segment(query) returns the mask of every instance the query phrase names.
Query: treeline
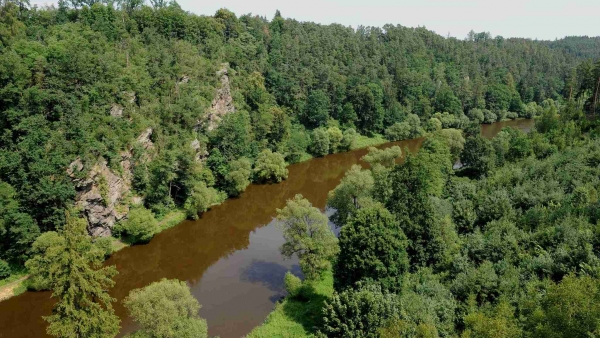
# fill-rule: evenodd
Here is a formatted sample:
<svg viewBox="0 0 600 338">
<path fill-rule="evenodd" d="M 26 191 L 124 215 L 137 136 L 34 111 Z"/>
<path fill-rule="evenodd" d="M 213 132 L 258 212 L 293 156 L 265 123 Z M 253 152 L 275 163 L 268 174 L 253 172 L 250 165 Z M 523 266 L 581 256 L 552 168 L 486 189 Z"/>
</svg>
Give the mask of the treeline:
<svg viewBox="0 0 600 338">
<path fill-rule="evenodd" d="M 443 130 L 429 136 L 416 156 L 408 153 L 402 164 L 394 164 L 402 152 L 397 147 L 384 150 L 374 149 L 362 159 L 370 163 L 370 170 L 355 165 L 329 195 L 328 207 L 336 209 L 331 219 L 340 230 L 338 242 L 315 208 L 299 195 L 279 212 L 287 243 L 280 250 L 288 257 L 292 247 L 298 255 L 306 280 L 302 281 L 290 274 L 286 275 L 286 287 L 297 314 L 288 316 L 300 320 L 308 333 L 326 337 L 591 337 L 600 335 L 600 232 L 598 228 L 600 156 L 599 126 L 597 121 L 588 122 L 581 111 L 568 106 L 550 107 L 536 120 L 535 129 L 528 134 L 507 127 L 491 140 L 480 137 L 479 128 L 464 131 Z M 315 296 L 315 287 L 332 269 L 334 294 L 325 300 Z M 286 326 L 267 321 L 265 330 L 254 332 L 254 338 Z M 463 166 L 453 170 L 453 165 L 459 157 Z"/>
<path fill-rule="evenodd" d="M 504 119 L 539 115 L 543 108 L 574 96 L 591 112 L 597 108 L 598 87 L 593 85 L 600 69 L 599 64 L 587 63 L 577 68 L 583 58 L 599 56 L 600 50 L 590 46 L 584 55 L 565 51 L 569 48 L 525 39 L 506 39 L 475 32 L 464 40 L 445 38 L 424 29 L 388 25 L 382 28 L 361 27 L 356 30 L 344 26 L 301 23 L 276 14 L 272 20 L 250 15 L 237 16 L 224 8 L 211 16 L 199 16 L 185 12 L 175 1 L 153 1 L 150 7 L 142 1 L 60 1 L 55 8 L 30 7 L 26 1 L 4 0 L 0 8 L 0 234 L 0 259 L 19 269 L 31 255 L 31 245 L 41 233 L 61 230 L 65 223 L 65 211 L 71 207 L 77 195 L 76 186 L 97 162 L 104 160 L 114 173 L 123 173 L 123 151 L 131 152 L 132 195 L 144 197 L 142 207 L 124 199 L 133 209 L 130 219 L 117 225 L 113 234 L 137 241 L 147 241 L 157 229 L 154 219 L 175 208 L 184 208 L 192 218 L 228 197 L 241 193 L 250 182 L 279 181 L 287 176 L 285 164 L 357 147 L 366 136 L 384 135 L 389 141 L 415 137 L 444 128 L 465 128 L 473 121 L 488 123 Z M 223 68 L 227 64 L 235 112 L 227 114 L 213 131 L 205 121 L 217 90 L 221 85 L 215 73 Z M 152 147 L 141 147 L 135 139 L 150 126 Z M 79 157 L 84 169 L 71 175 L 66 171 Z M 106 183 L 99 181 L 102 198 L 106 199 Z"/>
</svg>

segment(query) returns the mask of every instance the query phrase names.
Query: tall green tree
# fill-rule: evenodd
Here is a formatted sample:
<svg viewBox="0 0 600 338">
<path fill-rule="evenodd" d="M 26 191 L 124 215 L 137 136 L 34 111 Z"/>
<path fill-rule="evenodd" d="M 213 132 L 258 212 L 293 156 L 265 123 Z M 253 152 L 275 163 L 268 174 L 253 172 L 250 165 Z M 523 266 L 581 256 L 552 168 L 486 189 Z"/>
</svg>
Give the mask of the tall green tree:
<svg viewBox="0 0 600 338">
<path fill-rule="evenodd" d="M 331 262 L 339 250 L 337 239 L 333 233 L 329 228 L 327 218 L 320 210 L 312 206 L 309 201 L 300 195 L 296 195 L 293 199 L 287 201 L 286 207 L 277 210 L 277 218 L 281 225 L 285 242 L 280 249 L 283 256 L 290 258 L 295 254 L 298 256 L 303 273 L 307 279 L 316 279 L 322 272 L 331 267 Z"/>
<path fill-rule="evenodd" d="M 114 337 L 118 333 L 120 320 L 114 313 L 112 302 L 116 301 L 108 293 L 108 289 L 114 285 L 113 277 L 118 273 L 114 266 L 102 266 L 105 254 L 101 251 L 93 248 L 91 240 L 86 231 L 87 222 L 83 219 L 71 215 L 68 211 L 65 217 L 67 221 L 61 235 L 64 239 L 64 246 L 55 246 L 50 248 L 46 254 L 54 258 L 48 262 L 48 278 L 53 291 L 52 296 L 58 298 L 51 315 L 43 318 L 49 323 L 46 333 L 58 337 Z"/>
<path fill-rule="evenodd" d="M 409 261 L 406 250 L 407 240 L 400 226 L 393 216 L 382 206 L 378 204 L 373 206 L 360 209 L 353 215 L 341 229 L 339 240 L 340 250 L 334 270 L 334 280 L 337 290 L 342 290 L 348 287 L 354 287 L 358 281 L 368 281 L 380 284 L 382 289 L 397 292 L 401 291 L 402 279 L 404 274 L 408 271 Z"/>
</svg>

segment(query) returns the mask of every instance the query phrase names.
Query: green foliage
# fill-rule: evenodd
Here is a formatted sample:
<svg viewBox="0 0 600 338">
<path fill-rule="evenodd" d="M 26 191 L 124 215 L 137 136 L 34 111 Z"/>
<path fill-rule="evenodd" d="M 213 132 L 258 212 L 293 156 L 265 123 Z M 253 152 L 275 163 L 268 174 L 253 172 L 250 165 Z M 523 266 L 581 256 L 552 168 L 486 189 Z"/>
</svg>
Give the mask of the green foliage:
<svg viewBox="0 0 600 338">
<path fill-rule="evenodd" d="M 294 125 L 291 130 L 290 137 L 287 142 L 287 149 L 286 158 L 289 163 L 296 163 L 300 161 L 305 154 L 311 142 L 310 138 L 303 126 L 299 125 Z"/>
<path fill-rule="evenodd" d="M 115 250 L 115 248 L 113 244 L 113 238 L 109 237 L 99 237 L 101 238 L 96 238 L 94 242 L 94 246 L 103 253 L 105 258 L 106 258 L 110 257 Z"/>
<path fill-rule="evenodd" d="M 130 210 L 126 220 L 122 221 L 114 227 L 115 233 L 120 234 L 127 242 L 134 243 L 148 243 L 159 230 L 158 223 L 154 217 L 153 213 L 148 209 L 141 207 L 137 207 Z"/>
<path fill-rule="evenodd" d="M 394 166 L 395 162 L 402 154 L 401 148 L 397 146 L 394 146 L 389 148 L 383 149 L 378 149 L 374 147 L 369 147 L 369 153 L 361 158 L 364 161 L 368 163 L 372 166 L 379 164 L 387 167 Z"/>
<path fill-rule="evenodd" d="M 252 338 L 293 337 L 309 337 L 314 336 L 316 329 L 322 324 L 323 310 L 324 302 L 332 297 L 333 291 L 333 279 L 331 271 L 325 271 L 318 280 L 310 281 L 303 281 L 302 297 L 286 297 L 283 301 L 276 304 L 274 310 L 269 315 L 261 326 L 255 328 L 247 337 Z"/>
<path fill-rule="evenodd" d="M 323 90 L 315 90 L 310 93 L 308 97 L 303 119 L 305 126 L 312 128 L 317 128 L 325 125 L 329 117 L 330 103 L 329 97 L 327 95 Z"/>
<path fill-rule="evenodd" d="M 296 297 L 300 294 L 302 287 L 302 281 L 297 277 L 290 272 L 289 271 L 285 273 L 284 281 L 285 289 L 290 297 Z"/>
<path fill-rule="evenodd" d="M 327 129 L 328 136 L 330 143 L 330 152 L 334 153 L 346 149 L 346 146 L 342 144 L 343 138 L 344 140 L 344 135 L 340 129 L 336 127 L 331 127 Z M 351 140 L 347 143 L 351 145 L 352 141 Z"/>
<path fill-rule="evenodd" d="M 339 227 L 343 226 L 350 215 L 358 209 L 365 202 L 364 198 L 369 198 L 371 191 L 375 184 L 374 179 L 370 172 L 362 169 L 359 165 L 353 165 L 345 174 L 340 183 L 335 189 L 329 192 L 327 202 L 327 206 L 334 209 L 335 213 L 329 219 Z"/>
<path fill-rule="evenodd" d="M 300 195 L 296 195 L 293 199 L 287 201 L 286 207 L 277 210 L 277 218 L 281 225 L 285 242 L 280 249 L 283 256 L 289 258 L 295 254 L 298 256 L 302 270 L 306 278 L 310 280 L 316 279 L 324 271 L 328 270 L 331 266 L 331 261 L 339 251 L 337 239 L 333 233 L 329 228 L 326 215 L 324 215 L 307 200 Z"/>
<path fill-rule="evenodd" d="M 466 166 L 477 176 L 485 175 L 495 167 L 495 162 L 496 160 L 493 147 L 490 141 L 478 135 L 476 136 L 467 138 L 462 152 L 461 153 L 460 157 L 462 164 Z"/>
<path fill-rule="evenodd" d="M 599 319 L 598 299 L 600 295 L 598 279 L 588 276 L 577 277 L 573 275 L 568 275 L 559 283 L 551 283 L 541 296 L 536 295 L 527 302 L 526 312 L 529 316 L 526 326 L 532 337 L 588 337 L 596 335 L 600 332 Z"/>
<path fill-rule="evenodd" d="M 11 186 L 4 182 L 0 182 L 0 259 L 11 261 L 17 264 L 21 264 L 29 257 L 30 251 L 30 247 L 40 232 L 40 230 L 36 223 L 29 214 L 22 212 L 20 204 L 16 197 L 16 192 Z"/>
<path fill-rule="evenodd" d="M 514 315 L 514 310 L 508 302 L 504 300 L 496 306 L 492 308 L 488 307 L 481 310 L 477 310 L 466 315 L 464 319 L 465 325 L 465 330 L 461 336 L 464 338 L 473 338 L 484 337 L 488 338 L 519 337 L 523 334 L 519 324 Z"/>
<path fill-rule="evenodd" d="M 207 324 L 205 320 L 199 317 L 198 312 L 201 306 L 192 295 L 188 286 L 183 281 L 162 279 L 143 288 L 132 290 L 123 302 L 129 314 L 139 326 L 139 330 L 128 336 L 133 337 L 154 337 L 158 338 L 193 337 L 203 338 L 207 336 Z"/>
<path fill-rule="evenodd" d="M 10 267 L 6 261 L 0 260 L 0 280 L 4 279 L 10 276 L 11 275 L 11 271 Z"/>
<path fill-rule="evenodd" d="M 414 114 L 409 114 L 405 120 L 405 121 L 395 124 L 385 130 L 385 134 L 388 139 L 392 141 L 396 141 L 417 138 L 423 135 L 424 131 L 420 125 L 420 120 L 418 116 Z"/>
<path fill-rule="evenodd" d="M 437 131 L 432 137 L 439 139 L 449 147 L 453 157 L 453 160 L 456 161 L 459 157 L 465 146 L 465 139 L 462 134 L 461 130 L 453 129 L 445 129 Z"/>
<path fill-rule="evenodd" d="M 247 187 L 250 183 L 250 177 L 252 173 L 252 165 L 250 161 L 246 158 L 242 157 L 229 163 L 229 171 L 225 177 L 226 181 L 228 185 L 227 191 L 230 196 L 237 196 L 243 192 Z"/>
<path fill-rule="evenodd" d="M 343 136 L 340 145 L 340 150 L 346 151 L 357 148 L 356 144 L 357 142 L 357 134 L 355 130 L 351 128 L 348 128 L 350 129 L 346 129 L 343 133 Z"/>
<path fill-rule="evenodd" d="M 70 217 L 68 212 L 66 216 L 67 222 L 61 236 L 65 245 L 50 246 L 44 255 L 48 263 L 47 270 L 49 283 L 53 291 L 52 296 L 58 298 L 58 302 L 54 306 L 52 315 L 44 318 L 49 324 L 46 332 L 52 336 L 63 337 L 79 337 L 83 336 L 112 337 L 118 333 L 120 319 L 115 315 L 111 303 L 116 301 L 108 295 L 107 289 L 114 285 L 112 277 L 118 273 L 114 266 L 108 266 L 102 267 L 104 256 L 100 250 L 92 250 L 92 242 L 86 231 L 86 223 L 84 219 Z"/>
<path fill-rule="evenodd" d="M 276 152 L 272 152 L 267 149 L 261 152 L 257 158 L 255 164 L 254 172 L 256 176 L 259 181 L 268 182 L 280 182 L 288 178 L 288 172 L 285 161 L 282 155 Z"/>
<path fill-rule="evenodd" d="M 53 231 L 44 233 L 37 238 L 31 248 L 32 258 L 27 261 L 25 265 L 30 274 L 30 277 L 27 282 L 30 289 L 37 290 L 47 290 L 51 289 L 51 276 L 50 267 L 52 262 L 56 260 L 58 255 L 64 250 L 66 244 L 64 237 Z"/>
<path fill-rule="evenodd" d="M 376 285 L 365 285 L 356 290 L 351 289 L 338 293 L 334 293 L 333 297 L 325 305 L 323 312 L 323 325 L 320 331 L 329 337 L 378 337 L 378 331 L 389 319 L 394 318 L 397 314 L 397 305 L 398 301 L 396 295 L 384 292 Z"/>
<path fill-rule="evenodd" d="M 407 241 L 401 227 L 391 214 L 382 205 L 376 205 L 359 209 L 347 222 L 342 228 L 339 236 L 340 250 L 334 271 L 334 278 L 336 290 L 342 290 L 349 287 L 354 287 L 359 281 L 368 281 L 379 283 L 383 289 L 393 292 L 401 291 L 401 280 L 403 275 L 408 269 L 408 257 L 406 251 Z"/>
<path fill-rule="evenodd" d="M 201 213 L 205 212 L 212 206 L 222 203 L 226 198 L 226 194 L 206 185 L 204 182 L 198 182 L 193 188 L 191 194 L 187 199 L 184 205 L 185 210 L 188 218 L 197 219 Z"/>
<path fill-rule="evenodd" d="M 435 118 L 432 118 L 428 120 L 425 128 L 428 132 L 434 132 L 438 131 L 442 129 L 442 123 L 439 119 Z"/>
<path fill-rule="evenodd" d="M 330 153 L 330 141 L 329 134 L 327 130 L 323 128 L 318 128 L 313 131 L 312 136 L 311 153 L 317 156 L 324 156 Z"/>
</svg>

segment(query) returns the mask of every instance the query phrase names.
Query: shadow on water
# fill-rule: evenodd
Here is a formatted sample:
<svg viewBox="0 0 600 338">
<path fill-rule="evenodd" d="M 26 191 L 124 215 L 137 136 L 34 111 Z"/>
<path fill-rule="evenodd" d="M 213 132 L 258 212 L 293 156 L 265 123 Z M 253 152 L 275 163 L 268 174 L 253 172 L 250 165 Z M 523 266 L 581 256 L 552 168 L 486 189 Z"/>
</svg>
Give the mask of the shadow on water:
<svg viewBox="0 0 600 338">
<path fill-rule="evenodd" d="M 287 200 L 298 194 L 303 194 L 316 207 L 325 210 L 327 193 L 335 187 L 348 169 L 367 153 L 366 149 L 332 155 L 289 166 L 289 180 L 273 185 L 252 185 L 238 198 L 229 200 L 207 212 L 198 221 L 186 221 L 157 235 L 150 243 L 126 248 L 114 254 L 105 264 L 117 266 L 119 273 L 115 278 L 116 285 L 109 292 L 118 302 L 114 304 L 116 312 L 122 320 L 121 334 L 133 331 L 135 326 L 120 303 L 132 289 L 139 288 L 164 278 L 184 280 L 190 285 L 193 295 L 203 304 L 199 314 L 208 320 L 210 336 L 218 335 L 223 338 L 242 336 L 261 323 L 273 307 L 273 301 L 281 297 L 283 291 L 283 276 L 288 269 L 298 272 L 297 260 L 283 260 L 278 249 L 283 242 L 281 232 L 273 222 L 277 208 L 282 208 Z M 44 337 L 46 324 L 41 317 L 50 314 L 54 303 L 50 292 L 28 292 L 0 303 L 0 338 Z M 482 126 L 482 134 L 490 138 L 507 125 L 528 131 L 534 123 L 530 120 L 517 120 Z M 385 144 L 378 147 L 383 148 L 398 145 L 414 153 L 420 148 L 423 138 Z"/>
</svg>

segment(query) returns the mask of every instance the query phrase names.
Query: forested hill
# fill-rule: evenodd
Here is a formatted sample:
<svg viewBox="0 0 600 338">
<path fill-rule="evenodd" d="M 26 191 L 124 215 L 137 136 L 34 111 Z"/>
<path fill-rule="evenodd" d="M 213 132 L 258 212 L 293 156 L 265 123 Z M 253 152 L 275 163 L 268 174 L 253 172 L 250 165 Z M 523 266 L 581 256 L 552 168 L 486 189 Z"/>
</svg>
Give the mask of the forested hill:
<svg viewBox="0 0 600 338">
<path fill-rule="evenodd" d="M 131 207 L 150 209 L 158 217 L 177 207 L 185 208 L 191 218 L 227 197 L 241 193 L 251 181 L 279 181 L 287 175 L 281 166 L 305 158 L 350 149 L 366 136 L 384 135 L 391 140 L 415 137 L 440 128 L 464 128 L 471 122 L 479 123 L 540 114 L 541 106 L 571 98 L 593 110 L 599 66 L 589 62 L 579 66 L 584 59 L 600 57 L 600 47 L 583 37 L 551 42 L 493 37 L 486 33 L 474 33 L 464 40 L 443 37 L 425 29 L 397 26 L 348 28 L 343 26 L 302 23 L 276 14 L 272 20 L 220 10 L 213 16 L 190 15 L 174 2 L 155 1 L 156 7 L 145 6 L 142 1 L 123 1 L 119 7 L 95 1 L 61 1 L 56 8 L 34 8 L 21 1 L 4 0 L 0 10 L 0 259 L 19 266 L 30 256 L 30 245 L 40 233 L 59 229 L 65 222 L 65 210 L 84 197 L 83 216 L 110 232 L 113 221 L 103 223 L 89 210 L 100 210 L 103 218 L 119 222 Z M 572 52 L 579 43 L 586 45 L 585 53 Z M 114 181 L 127 183 L 114 192 Z"/>
</svg>

